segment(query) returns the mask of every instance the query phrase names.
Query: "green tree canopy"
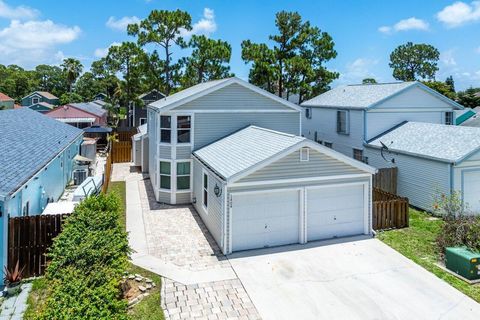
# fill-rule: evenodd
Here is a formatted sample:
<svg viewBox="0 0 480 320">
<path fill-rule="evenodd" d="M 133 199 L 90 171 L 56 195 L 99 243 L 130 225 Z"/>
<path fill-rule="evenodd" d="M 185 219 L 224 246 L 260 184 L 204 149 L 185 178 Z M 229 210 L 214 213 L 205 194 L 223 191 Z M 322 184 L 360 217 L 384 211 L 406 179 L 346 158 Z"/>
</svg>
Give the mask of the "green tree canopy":
<svg viewBox="0 0 480 320">
<path fill-rule="evenodd" d="M 470 87 L 464 91 L 458 92 L 458 102 L 465 107 L 472 108 L 474 108 L 480 106 L 480 88 L 476 88 Z"/>
<path fill-rule="evenodd" d="M 398 80 L 405 81 L 413 81 L 423 79 L 433 79 L 438 69 L 437 65 L 440 54 L 437 48 L 427 44 L 414 44 L 410 41 L 405 44 L 399 46 L 391 53 L 389 66 L 393 69 L 393 77 Z"/>
<path fill-rule="evenodd" d="M 456 93 L 453 91 L 451 86 L 444 82 L 438 81 L 424 81 L 423 83 L 432 89 L 433 89 L 447 97 L 453 100 L 455 100 L 457 97 Z"/>
<path fill-rule="evenodd" d="M 182 59 L 182 63 L 185 69 L 183 77 L 182 86 L 187 87 L 203 82 L 213 80 L 220 79 L 231 76 L 229 64 L 231 56 L 231 47 L 227 42 L 220 40 L 216 40 L 210 39 L 203 35 L 199 36 L 193 35 L 189 42 L 188 46 L 193 49 L 191 55 Z"/>
<path fill-rule="evenodd" d="M 70 91 L 72 91 L 73 87 L 73 85 L 82 72 L 83 70 L 83 66 L 79 60 L 74 58 L 66 58 L 61 65 L 62 68 L 68 82 Z"/>
<path fill-rule="evenodd" d="M 337 53 L 334 49 L 334 42 L 330 35 L 316 27 L 311 26 L 308 21 L 304 22 L 298 12 L 290 12 L 282 11 L 277 13 L 275 23 L 279 33 L 268 37 L 274 44 L 272 49 L 265 43 L 257 44 L 245 39 L 242 43 L 242 59 L 247 63 L 251 63 L 249 78 L 250 82 L 269 91 L 288 98 L 290 94 L 299 94 L 299 103 L 306 99 L 329 89 L 329 84 L 338 77 L 338 73 L 327 70 L 324 64 L 328 61 L 336 57 Z"/>
<path fill-rule="evenodd" d="M 147 18 L 136 24 L 130 24 L 128 27 L 128 34 L 137 37 L 137 44 L 143 47 L 148 44 L 154 44 L 160 46 L 164 51 L 164 68 L 163 72 L 165 76 L 164 91 L 168 96 L 178 80 L 174 76 L 176 66 L 172 66 L 172 54 L 173 56 L 172 46 L 176 45 L 183 48 L 187 45 L 182 37 L 182 32 L 191 30 L 191 16 L 186 12 L 179 10 L 172 11 L 162 10 L 153 10 Z"/>
<path fill-rule="evenodd" d="M 376 79 L 372 78 L 366 78 L 362 80 L 362 84 L 375 84 L 377 83 Z"/>
</svg>

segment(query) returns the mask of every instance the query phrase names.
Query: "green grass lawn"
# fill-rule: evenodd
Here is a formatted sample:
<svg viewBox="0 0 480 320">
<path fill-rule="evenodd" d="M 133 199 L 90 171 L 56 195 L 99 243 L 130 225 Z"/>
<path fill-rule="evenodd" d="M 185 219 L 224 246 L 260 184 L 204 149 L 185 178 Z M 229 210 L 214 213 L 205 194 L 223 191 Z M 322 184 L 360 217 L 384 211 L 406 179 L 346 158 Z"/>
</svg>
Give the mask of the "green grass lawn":
<svg viewBox="0 0 480 320">
<path fill-rule="evenodd" d="M 441 231 L 443 223 L 442 219 L 436 219 L 425 213 L 410 208 L 410 227 L 403 229 L 379 232 L 377 236 L 380 240 L 387 244 L 405 256 L 434 274 L 478 302 L 480 302 L 480 285 L 470 285 L 435 265 L 439 260 L 439 251 L 436 245 L 436 237 Z"/>
<path fill-rule="evenodd" d="M 155 274 L 134 265 L 130 264 L 128 273 L 138 274 L 151 279 L 155 282 L 156 286 L 153 290 L 150 291 L 150 295 L 137 304 L 131 309 L 130 309 L 128 314 L 131 319 L 139 319 L 162 320 L 165 318 L 161 306 L 160 290 L 161 286 L 161 277 Z M 120 197 L 123 203 L 124 208 L 126 209 L 126 183 L 122 181 L 120 182 L 110 182 L 107 193 L 113 192 L 117 193 Z M 124 214 L 122 216 L 122 224 L 126 227 L 126 210 L 124 210 Z"/>
</svg>

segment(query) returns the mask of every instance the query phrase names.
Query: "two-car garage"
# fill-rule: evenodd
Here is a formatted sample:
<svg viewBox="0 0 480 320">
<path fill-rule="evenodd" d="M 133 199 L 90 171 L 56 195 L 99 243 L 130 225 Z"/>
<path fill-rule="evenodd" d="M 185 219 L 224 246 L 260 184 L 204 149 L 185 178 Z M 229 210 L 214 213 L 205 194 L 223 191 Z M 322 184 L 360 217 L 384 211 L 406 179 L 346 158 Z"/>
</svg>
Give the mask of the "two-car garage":
<svg viewBox="0 0 480 320">
<path fill-rule="evenodd" d="M 369 188 L 368 183 L 361 183 L 313 186 L 288 189 L 232 193 L 232 204 L 230 212 L 232 223 L 231 237 L 232 251 L 236 251 L 276 246 L 362 234 L 368 233 L 368 198 Z"/>
<path fill-rule="evenodd" d="M 194 168 L 200 168 L 208 181 L 214 181 L 213 190 L 203 190 L 201 181 L 194 181 L 193 199 L 201 217 L 225 254 L 245 250 L 308 242 L 371 233 L 371 181 L 376 169 L 304 138 L 252 126 L 245 129 L 194 152 Z M 216 196 L 209 200 L 209 207 L 201 206 L 198 199 L 204 199 L 204 192 Z"/>
</svg>

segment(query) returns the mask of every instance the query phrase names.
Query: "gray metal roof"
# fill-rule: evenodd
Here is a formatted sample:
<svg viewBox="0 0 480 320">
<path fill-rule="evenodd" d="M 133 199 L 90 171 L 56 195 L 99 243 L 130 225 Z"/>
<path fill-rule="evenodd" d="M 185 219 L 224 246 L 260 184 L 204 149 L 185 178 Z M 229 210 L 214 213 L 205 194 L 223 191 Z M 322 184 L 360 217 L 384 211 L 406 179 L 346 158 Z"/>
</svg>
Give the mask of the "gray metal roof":
<svg viewBox="0 0 480 320">
<path fill-rule="evenodd" d="M 368 142 L 370 146 L 381 147 L 380 141 L 387 145 L 389 150 L 404 153 L 416 155 L 423 157 L 449 162 L 456 163 L 460 161 L 477 150 L 480 150 L 480 128 L 469 127 L 427 123 L 415 122 L 406 122 L 406 123 L 387 133 Z"/>
<path fill-rule="evenodd" d="M 364 109 L 397 93 L 416 84 L 414 82 L 400 82 L 396 83 L 370 84 L 339 86 L 320 95 L 302 103 L 302 106 L 324 106 L 339 107 Z"/>
<path fill-rule="evenodd" d="M 194 152 L 195 156 L 222 177 L 228 179 L 233 176 L 280 153 L 285 150 L 307 139 L 306 138 L 279 132 L 254 126 L 250 126 L 198 150 Z"/>
<path fill-rule="evenodd" d="M 471 127 L 475 127 L 480 128 L 480 114 L 476 113 L 478 114 L 476 114 L 467 120 L 465 121 L 460 124 L 462 126 Z"/>
<path fill-rule="evenodd" d="M 69 105 L 81 110 L 82 110 L 100 117 L 104 115 L 107 111 L 101 107 L 101 106 L 96 103 L 90 102 L 86 102 L 88 103 L 70 103 Z"/>
<path fill-rule="evenodd" d="M 0 148 L 1 152 L 0 161 L 0 196 L 5 196 L 11 194 L 15 191 L 66 147 L 74 141 L 78 136 L 82 135 L 83 131 L 74 127 L 60 122 L 28 108 L 20 108 L 18 109 L 6 110 L 0 111 L 0 126 L 1 130 L 0 139 Z"/>
</svg>

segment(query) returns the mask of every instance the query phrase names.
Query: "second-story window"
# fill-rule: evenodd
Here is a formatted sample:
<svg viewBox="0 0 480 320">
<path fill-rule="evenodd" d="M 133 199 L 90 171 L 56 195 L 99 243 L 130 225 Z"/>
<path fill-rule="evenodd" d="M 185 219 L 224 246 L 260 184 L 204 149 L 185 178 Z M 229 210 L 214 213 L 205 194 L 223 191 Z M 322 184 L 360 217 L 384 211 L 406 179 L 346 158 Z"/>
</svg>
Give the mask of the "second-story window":
<svg viewBox="0 0 480 320">
<path fill-rule="evenodd" d="M 163 143 L 171 143 L 171 117 L 169 116 L 161 116 L 160 119 L 160 131 L 161 129 L 160 136 L 161 134 L 160 141 Z"/>
<path fill-rule="evenodd" d="M 349 134 L 349 114 L 347 110 L 337 110 L 337 133 L 345 134 Z"/>
<path fill-rule="evenodd" d="M 312 117 L 312 108 L 308 107 L 306 108 L 305 109 L 305 115 L 307 119 L 311 119 Z"/>
<path fill-rule="evenodd" d="M 40 102 L 40 99 L 38 97 L 34 97 L 33 99 L 32 97 L 32 104 L 36 104 Z"/>
<path fill-rule="evenodd" d="M 180 143 L 190 143 L 191 120 L 191 116 L 178 116 L 177 119 L 177 142 Z"/>
</svg>

